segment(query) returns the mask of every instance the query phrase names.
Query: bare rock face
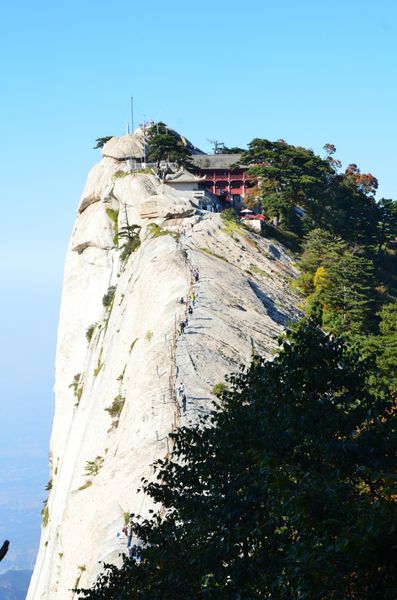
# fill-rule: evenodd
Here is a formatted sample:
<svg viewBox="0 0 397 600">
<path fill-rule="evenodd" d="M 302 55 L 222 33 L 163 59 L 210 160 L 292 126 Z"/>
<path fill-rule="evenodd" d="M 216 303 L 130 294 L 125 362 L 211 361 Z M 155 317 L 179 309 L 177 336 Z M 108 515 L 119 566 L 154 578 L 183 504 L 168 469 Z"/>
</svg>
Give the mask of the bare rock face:
<svg viewBox="0 0 397 600">
<path fill-rule="evenodd" d="M 131 158 L 140 159 L 144 153 L 144 138 L 142 129 L 138 129 L 134 134 L 129 134 L 119 137 L 112 137 L 109 141 L 105 143 L 102 149 L 102 156 L 113 158 L 119 160 L 123 160 Z"/>
<path fill-rule="evenodd" d="M 179 196 L 177 197 L 169 193 L 162 193 L 151 196 L 140 204 L 140 217 L 143 219 L 168 219 L 178 217 L 192 217 L 196 212 L 188 198 L 184 199 Z"/>
<path fill-rule="evenodd" d="M 142 477 L 152 478 L 152 462 L 172 451 L 169 434 L 173 429 L 209 410 L 213 399 L 212 389 L 224 376 L 250 361 L 253 350 L 270 358 L 278 336 L 288 321 L 298 317 L 297 302 L 289 284 L 296 274 L 290 258 L 281 246 L 241 227 L 225 228 L 220 214 L 196 213 L 188 197 L 184 198 L 168 189 L 166 195 L 155 176 L 143 174 L 119 174 L 125 170 L 123 159 L 113 148 L 124 147 L 123 138 L 114 138 L 104 146 L 104 156 L 89 174 L 73 230 L 66 262 L 58 333 L 55 388 L 56 400 L 51 445 L 51 489 L 43 521 L 41 544 L 27 600 L 57 599 L 72 600 L 74 586 L 89 586 L 98 574 L 100 561 L 120 563 L 119 553 L 126 551 L 126 541 L 121 534 L 125 516 L 132 512 L 147 515 L 151 505 L 148 498 L 137 492 Z M 120 257 L 125 239 L 116 235 L 122 228 L 133 223 L 140 226 L 141 245 L 122 261 Z M 183 414 L 176 392 L 179 382 L 184 382 L 187 398 L 187 411 Z M 187 316 L 189 321 L 184 333 L 180 334 L 180 324 Z M 192 275 L 197 269 L 199 273 L 198 283 Z M 191 316 L 187 311 L 189 304 L 194 308 Z"/>
</svg>

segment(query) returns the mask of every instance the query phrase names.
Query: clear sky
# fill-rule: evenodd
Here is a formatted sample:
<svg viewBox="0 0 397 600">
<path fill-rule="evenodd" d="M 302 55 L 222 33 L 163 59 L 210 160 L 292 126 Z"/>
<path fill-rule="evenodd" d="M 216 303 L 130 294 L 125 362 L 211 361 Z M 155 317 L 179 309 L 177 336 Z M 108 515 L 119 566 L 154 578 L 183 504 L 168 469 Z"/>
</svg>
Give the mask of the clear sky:
<svg viewBox="0 0 397 600">
<path fill-rule="evenodd" d="M 218 139 L 228 145 L 245 145 L 254 137 L 283 138 L 290 143 L 310 147 L 320 154 L 325 143 L 334 143 L 342 163 L 356 162 L 363 172 L 371 172 L 380 179 L 380 196 L 397 198 L 395 173 L 397 128 L 396 121 L 397 3 L 393 0 L 335 0 L 326 3 L 315 0 L 247 0 L 243 2 L 204 0 L 193 4 L 180 0 L 140 2 L 133 0 L 68 0 L 3 2 L 0 24 L 1 81 L 0 110 L 1 139 L 0 154 L 2 213 L 0 221 L 0 260 L 2 333 L 0 391 L 1 406 L 0 469 L 0 536 L 14 539 L 13 552 L 1 565 L 5 569 L 13 565 L 30 566 L 38 533 L 39 512 L 47 477 L 47 455 L 53 407 L 52 387 L 56 328 L 64 257 L 78 201 L 88 170 L 100 156 L 92 147 L 98 136 L 123 134 L 130 119 L 130 95 L 135 97 L 135 125 L 145 119 L 163 120 L 205 151 L 211 150 L 207 139 Z"/>
</svg>

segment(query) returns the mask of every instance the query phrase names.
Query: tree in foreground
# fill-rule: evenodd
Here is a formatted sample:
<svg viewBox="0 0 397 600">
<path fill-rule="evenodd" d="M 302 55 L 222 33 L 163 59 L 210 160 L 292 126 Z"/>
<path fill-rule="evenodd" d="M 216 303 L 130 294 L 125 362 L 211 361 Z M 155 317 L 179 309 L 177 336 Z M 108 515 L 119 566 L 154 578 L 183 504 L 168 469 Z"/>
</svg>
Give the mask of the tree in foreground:
<svg viewBox="0 0 397 600">
<path fill-rule="evenodd" d="M 391 599 L 397 597 L 397 460 L 396 404 L 385 391 L 368 386 L 369 377 L 374 381 L 374 368 L 348 348 L 343 341 L 330 337 L 309 321 L 300 324 L 284 338 L 277 356 L 269 363 L 255 356 L 250 368 L 232 377 L 213 412 L 197 426 L 182 427 L 174 436 L 174 451 L 170 461 L 157 461 L 157 481 L 144 483 L 145 492 L 164 508 L 148 520 L 137 520 L 136 528 L 141 544 L 138 552 L 139 560 L 125 559 L 121 568 L 107 565 L 92 590 L 80 590 L 79 597 L 100 600 L 209 598 L 214 600 L 288 599 Z"/>
</svg>

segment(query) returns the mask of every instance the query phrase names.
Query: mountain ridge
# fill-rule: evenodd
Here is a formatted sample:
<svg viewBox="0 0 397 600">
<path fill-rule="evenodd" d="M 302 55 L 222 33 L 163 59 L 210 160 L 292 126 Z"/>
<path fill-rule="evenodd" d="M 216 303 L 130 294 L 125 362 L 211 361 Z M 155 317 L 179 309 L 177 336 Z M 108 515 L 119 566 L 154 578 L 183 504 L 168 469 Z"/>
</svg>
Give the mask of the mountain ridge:
<svg viewBox="0 0 397 600">
<path fill-rule="evenodd" d="M 239 224 L 226 223 L 221 215 L 198 210 L 188 193 L 183 196 L 164 186 L 155 175 L 128 172 L 126 162 L 104 156 L 88 175 L 67 254 L 58 333 L 55 392 L 56 405 L 51 444 L 50 494 L 44 512 L 40 549 L 27 600 L 73 598 L 72 587 L 89 585 L 100 571 L 99 560 L 120 564 L 120 553 L 126 551 L 126 541 L 121 530 L 129 512 L 147 514 L 152 505 L 137 491 L 142 477 L 151 477 L 153 460 L 166 456 L 171 451 L 170 431 L 209 409 L 214 398 L 212 389 L 224 376 L 250 361 L 253 349 L 269 359 L 286 322 L 299 318 L 298 300 L 288 283 L 298 275 L 291 257 L 279 243 L 256 235 Z M 117 236 L 133 224 L 140 228 L 140 246 L 122 261 L 124 239 Z M 186 416 L 176 390 L 183 381 L 187 397 Z M 180 334 L 180 323 L 188 317 L 186 333 Z M 193 272 L 199 270 L 199 281 L 194 282 Z"/>
<path fill-rule="evenodd" d="M 2 600 L 24 600 L 28 589 L 29 583 L 33 571 L 24 569 L 25 570 L 10 570 L 0 575 L 0 596 Z"/>
</svg>

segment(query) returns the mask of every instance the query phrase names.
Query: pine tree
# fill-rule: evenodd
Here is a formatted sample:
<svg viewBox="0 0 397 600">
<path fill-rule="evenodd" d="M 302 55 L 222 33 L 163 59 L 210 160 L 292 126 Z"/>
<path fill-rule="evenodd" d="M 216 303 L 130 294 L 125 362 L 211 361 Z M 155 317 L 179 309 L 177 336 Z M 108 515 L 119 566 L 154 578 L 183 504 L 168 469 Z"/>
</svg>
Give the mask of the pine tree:
<svg viewBox="0 0 397 600">
<path fill-rule="evenodd" d="M 383 306 L 380 313 L 381 320 L 379 325 L 380 335 L 375 338 L 375 344 L 377 352 L 377 363 L 387 386 L 391 389 L 395 395 L 397 392 L 397 301 Z"/>
<path fill-rule="evenodd" d="M 326 262 L 328 284 L 321 292 L 321 299 L 324 309 L 323 319 L 324 325 L 335 333 L 344 334 L 353 334 L 364 333 L 370 330 L 370 321 L 373 298 L 373 265 L 369 260 L 347 252 L 336 261 L 330 260 Z"/>
<path fill-rule="evenodd" d="M 397 238 L 397 202 L 390 199 L 382 198 L 377 205 L 378 211 L 378 234 L 377 238 L 378 242 L 378 247 L 377 251 L 378 255 L 384 252 L 388 245 Z"/>
<path fill-rule="evenodd" d="M 114 136 L 105 136 L 96 139 L 96 144 L 94 147 L 94 149 L 100 149 Z"/>
<path fill-rule="evenodd" d="M 362 174 L 356 165 L 350 165 L 344 174 L 339 173 L 340 162 L 332 157 L 336 147 L 326 143 L 327 158 L 322 158 L 309 149 L 288 144 L 284 140 L 272 141 L 256 138 L 248 144 L 248 150 L 243 153 L 241 162 L 250 166 L 248 173 L 257 180 L 265 208 L 270 209 L 282 227 L 301 236 L 310 229 L 321 227 L 348 241 L 366 245 L 373 244 L 376 238 L 377 216 L 376 203 L 373 194 L 377 185 L 377 179 L 370 174 Z M 291 209 L 298 206 L 305 211 L 299 227 L 295 218 L 288 222 L 287 217 L 292 215 Z"/>
<path fill-rule="evenodd" d="M 324 206 L 322 200 L 334 171 L 328 161 L 322 159 L 310 150 L 290 145 L 283 140 L 272 141 L 256 138 L 248 146 L 248 150 L 244 152 L 241 159 L 244 164 L 251 165 L 249 172 L 252 176 L 258 178 L 261 191 L 262 191 L 265 210 L 271 208 L 276 219 L 276 223 L 280 222 L 288 230 L 303 234 L 302 225 L 299 232 L 298 222 L 293 213 L 294 207 L 301 206 L 306 211 L 307 219 L 319 225 L 322 221 L 324 213 Z"/>
<path fill-rule="evenodd" d="M 301 283 L 305 282 L 309 276 L 311 280 L 318 268 L 324 265 L 327 261 L 336 260 L 347 250 L 347 244 L 342 239 L 323 229 L 314 229 L 305 236 L 303 247 L 303 252 L 299 260 L 299 266 L 302 272 L 301 276 L 297 282 L 299 288 Z M 306 293 L 313 291 L 313 284 L 312 280 L 309 289 L 305 289 Z"/>
<path fill-rule="evenodd" d="M 160 122 L 151 126 L 147 133 L 148 145 L 147 159 L 158 164 L 162 161 L 175 162 L 179 165 L 187 167 L 191 165 L 191 158 L 192 154 L 182 137 L 172 130 L 168 128 L 165 124 Z"/>
</svg>

